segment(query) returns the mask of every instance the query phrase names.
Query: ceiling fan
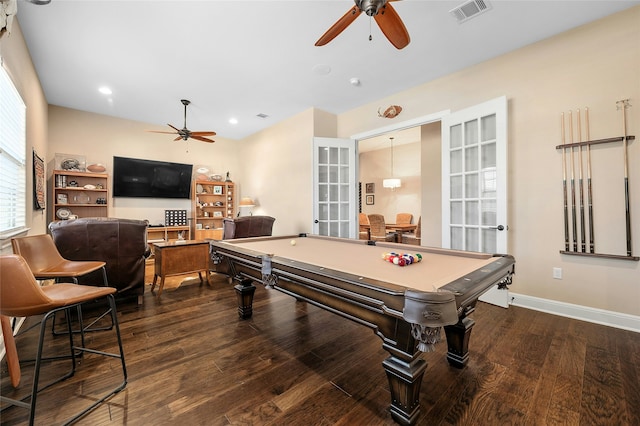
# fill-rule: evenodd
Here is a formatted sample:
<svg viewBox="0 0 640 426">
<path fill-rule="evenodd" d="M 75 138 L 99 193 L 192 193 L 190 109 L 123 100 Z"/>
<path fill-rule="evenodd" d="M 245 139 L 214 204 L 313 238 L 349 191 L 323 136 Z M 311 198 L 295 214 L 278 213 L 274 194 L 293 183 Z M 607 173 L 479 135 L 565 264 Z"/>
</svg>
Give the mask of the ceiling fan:
<svg viewBox="0 0 640 426">
<path fill-rule="evenodd" d="M 370 17 L 374 18 L 383 33 L 392 44 L 398 49 L 402 49 L 408 45 L 410 41 L 410 37 L 404 24 L 395 10 L 389 2 L 398 0 L 354 0 L 355 4 L 344 16 L 334 23 L 315 44 L 315 46 L 322 46 L 330 42 L 336 37 L 345 29 L 363 12 Z M 371 34 L 369 37 L 371 41 Z"/>
<path fill-rule="evenodd" d="M 206 136 L 213 136 L 217 133 L 213 131 L 191 131 L 187 128 L 186 123 L 187 107 L 191 102 L 185 99 L 182 99 L 181 102 L 184 106 L 184 127 L 181 129 L 179 129 L 170 124 L 167 125 L 176 131 L 174 132 L 148 130 L 151 132 L 169 134 L 175 134 L 180 135 L 173 141 L 177 141 L 181 139 L 186 141 L 190 138 L 205 142 L 212 143 L 216 141 L 205 137 Z"/>
</svg>

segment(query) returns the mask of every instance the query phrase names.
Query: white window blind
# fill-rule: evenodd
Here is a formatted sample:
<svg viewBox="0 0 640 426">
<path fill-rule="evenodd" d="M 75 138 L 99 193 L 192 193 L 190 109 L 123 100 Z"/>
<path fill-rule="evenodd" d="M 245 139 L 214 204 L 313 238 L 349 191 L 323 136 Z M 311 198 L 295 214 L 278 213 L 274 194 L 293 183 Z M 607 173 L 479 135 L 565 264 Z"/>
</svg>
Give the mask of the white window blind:
<svg viewBox="0 0 640 426">
<path fill-rule="evenodd" d="M 26 106 L 6 71 L 0 66 L 0 235 L 6 235 L 22 229 L 26 227 L 26 139 L 25 135 L 26 123 Z"/>
</svg>

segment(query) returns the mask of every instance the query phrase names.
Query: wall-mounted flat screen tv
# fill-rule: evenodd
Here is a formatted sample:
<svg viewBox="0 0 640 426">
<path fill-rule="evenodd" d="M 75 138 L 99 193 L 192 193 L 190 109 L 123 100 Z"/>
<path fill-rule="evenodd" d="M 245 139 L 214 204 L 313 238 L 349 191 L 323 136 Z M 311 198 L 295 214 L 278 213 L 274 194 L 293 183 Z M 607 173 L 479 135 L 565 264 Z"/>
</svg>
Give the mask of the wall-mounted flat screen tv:
<svg viewBox="0 0 640 426">
<path fill-rule="evenodd" d="M 186 164 L 113 156 L 113 197 L 120 197 L 180 198 L 190 198 L 192 170 L 193 166 Z"/>
</svg>

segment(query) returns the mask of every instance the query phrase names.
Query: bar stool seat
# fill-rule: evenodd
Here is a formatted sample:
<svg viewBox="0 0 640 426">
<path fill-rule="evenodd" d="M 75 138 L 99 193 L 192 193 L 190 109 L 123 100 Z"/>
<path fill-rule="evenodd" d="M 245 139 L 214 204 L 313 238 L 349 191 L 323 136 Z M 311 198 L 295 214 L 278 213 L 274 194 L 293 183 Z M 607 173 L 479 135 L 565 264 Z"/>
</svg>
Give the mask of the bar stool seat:
<svg viewBox="0 0 640 426">
<path fill-rule="evenodd" d="M 81 395 L 81 399 L 88 398 L 94 402 L 67 421 L 66 424 L 76 421 L 110 397 L 125 388 L 127 383 L 127 373 L 117 315 L 114 294 L 117 289 L 109 287 L 99 287 L 65 283 L 42 287 L 37 283 L 26 261 L 20 255 L 5 255 L 0 257 L 0 315 L 16 317 L 27 317 L 43 315 L 40 321 L 40 330 L 37 348 L 31 393 L 22 399 L 13 399 L 1 394 L 1 400 L 15 406 L 29 409 L 29 425 L 34 425 L 37 397 L 39 392 L 74 375 L 76 367 L 76 352 L 103 356 L 120 360 L 123 380 L 101 397 Z M 80 339 L 80 346 L 75 345 L 69 312 L 86 302 L 92 301 L 105 297 L 109 305 L 109 309 L 119 349 L 119 353 L 112 353 L 86 348 L 81 311 L 79 309 Z M 42 356 L 45 345 L 45 330 L 47 321 L 60 311 L 66 311 L 67 334 L 69 338 L 69 355 L 46 358 Z M 39 379 L 42 361 L 52 359 L 71 359 L 71 366 L 69 372 L 44 386 L 39 386 Z M 64 393 L 59 393 L 55 398 L 64 399 Z M 69 397 L 78 397 L 71 393 Z"/>
</svg>

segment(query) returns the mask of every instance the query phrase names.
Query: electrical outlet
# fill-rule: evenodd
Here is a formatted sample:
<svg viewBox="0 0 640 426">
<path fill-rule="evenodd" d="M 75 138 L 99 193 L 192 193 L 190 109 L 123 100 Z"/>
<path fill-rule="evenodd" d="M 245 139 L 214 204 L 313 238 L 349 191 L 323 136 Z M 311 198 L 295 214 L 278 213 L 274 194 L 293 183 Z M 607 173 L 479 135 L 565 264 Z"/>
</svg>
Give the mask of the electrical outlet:
<svg viewBox="0 0 640 426">
<path fill-rule="evenodd" d="M 562 268 L 556 267 L 554 267 L 553 270 L 553 278 L 561 280 L 562 278 Z"/>
</svg>

